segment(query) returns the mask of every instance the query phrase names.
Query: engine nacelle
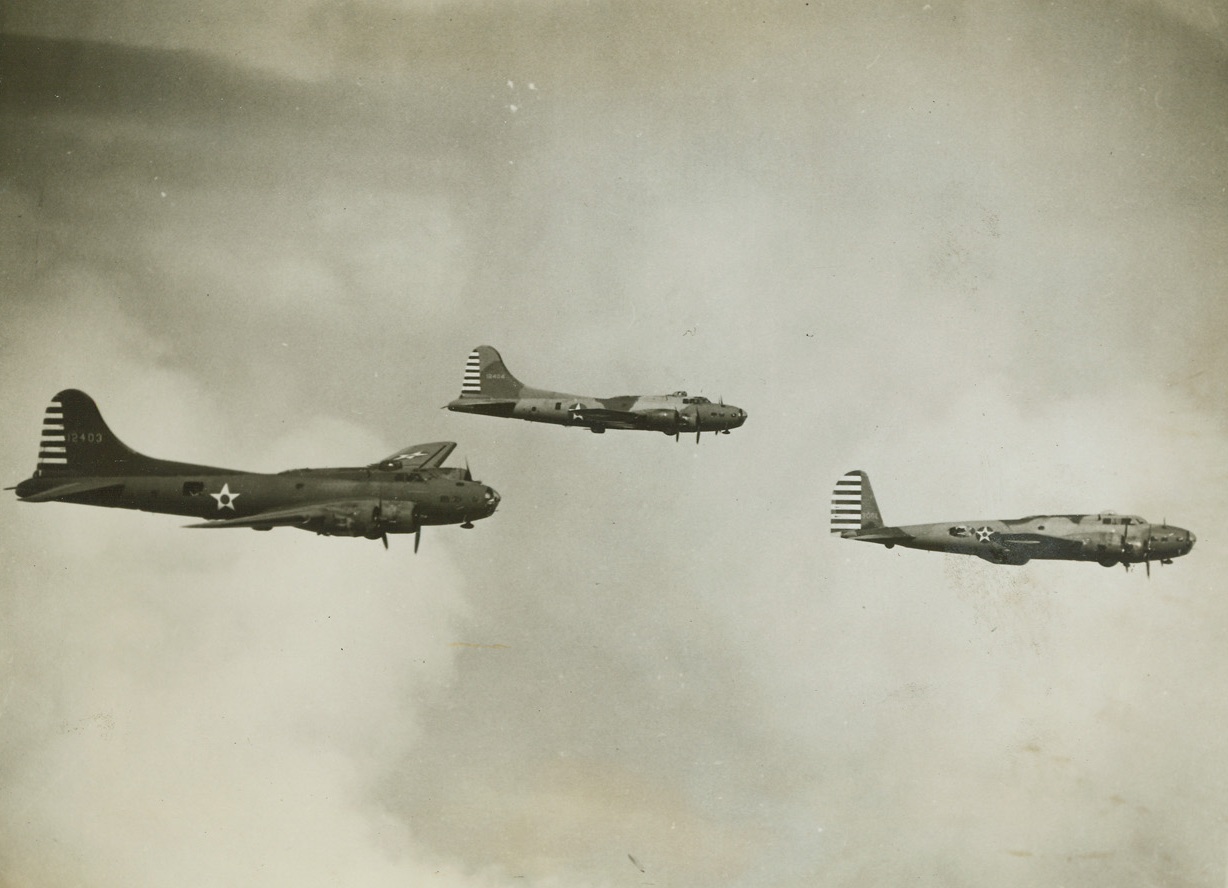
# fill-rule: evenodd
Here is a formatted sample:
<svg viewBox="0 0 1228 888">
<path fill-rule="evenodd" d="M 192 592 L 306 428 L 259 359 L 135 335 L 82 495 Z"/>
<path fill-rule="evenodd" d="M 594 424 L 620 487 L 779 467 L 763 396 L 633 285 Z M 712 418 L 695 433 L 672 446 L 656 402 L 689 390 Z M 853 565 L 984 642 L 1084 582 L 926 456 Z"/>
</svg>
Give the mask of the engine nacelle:
<svg viewBox="0 0 1228 888">
<path fill-rule="evenodd" d="M 417 530 L 417 524 L 414 503 L 390 503 L 386 502 L 379 508 L 375 529 L 377 533 L 409 533 Z"/>
<path fill-rule="evenodd" d="M 686 428 L 684 421 L 677 410 L 669 409 L 655 409 L 640 414 L 644 419 L 647 429 L 672 435 Z"/>
<path fill-rule="evenodd" d="M 415 531 L 417 527 L 414 503 L 383 503 L 371 501 L 367 503 L 358 503 L 333 507 L 319 525 L 318 532 L 325 535 L 377 538 L 386 533 L 406 533 Z"/>
<path fill-rule="evenodd" d="M 324 518 L 319 532 L 326 535 L 353 536 L 366 536 L 373 533 L 378 534 L 377 526 L 379 522 L 378 514 L 380 509 L 379 505 L 369 506 L 356 506 L 335 508 Z"/>
</svg>

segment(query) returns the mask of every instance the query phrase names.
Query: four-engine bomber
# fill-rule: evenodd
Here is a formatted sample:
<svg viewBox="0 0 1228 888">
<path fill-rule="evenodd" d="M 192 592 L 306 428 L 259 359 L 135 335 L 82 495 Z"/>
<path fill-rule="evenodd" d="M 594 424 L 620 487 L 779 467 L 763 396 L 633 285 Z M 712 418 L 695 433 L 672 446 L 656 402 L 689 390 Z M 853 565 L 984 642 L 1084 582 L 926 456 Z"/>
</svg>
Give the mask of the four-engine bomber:
<svg viewBox="0 0 1228 888">
<path fill-rule="evenodd" d="M 376 463 L 362 467 L 303 469 L 267 474 L 154 459 L 134 451 L 117 438 L 103 420 L 92 398 L 71 388 L 55 395 L 45 413 L 37 465 L 34 475 L 16 486 L 16 495 L 25 502 L 57 501 L 164 513 L 204 519 L 190 527 L 269 530 L 275 527 L 295 527 L 324 535 L 387 540 L 388 534 L 414 533 L 417 551 L 422 526 L 456 524 L 471 529 L 473 521 L 493 515 L 501 497 L 490 487 L 472 479 L 469 469 L 441 467 L 457 444 L 446 441 L 409 446 Z"/>
<path fill-rule="evenodd" d="M 1190 531 L 1167 524 L 1154 525 L 1138 517 L 1113 513 L 1038 515 L 1018 519 L 948 522 L 893 527 L 885 525 L 866 472 L 854 471 L 845 474 L 837 483 L 832 495 L 831 532 L 841 537 L 885 545 L 976 556 L 997 564 L 1023 565 L 1032 559 L 1095 561 L 1107 567 L 1143 563 L 1149 575 L 1152 560 L 1171 565 L 1173 558 L 1189 553 L 1197 539 Z"/>
</svg>

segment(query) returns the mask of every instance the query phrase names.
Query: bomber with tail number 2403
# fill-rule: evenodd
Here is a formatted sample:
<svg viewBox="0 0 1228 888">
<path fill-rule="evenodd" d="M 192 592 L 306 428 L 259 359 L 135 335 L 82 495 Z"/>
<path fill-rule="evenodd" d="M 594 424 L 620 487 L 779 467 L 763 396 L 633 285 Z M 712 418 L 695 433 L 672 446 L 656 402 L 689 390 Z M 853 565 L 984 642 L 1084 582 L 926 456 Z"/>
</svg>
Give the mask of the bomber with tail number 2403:
<svg viewBox="0 0 1228 888">
<path fill-rule="evenodd" d="M 702 432 L 725 434 L 744 423 L 747 415 L 743 409 L 679 391 L 664 395 L 632 395 L 604 398 L 584 396 L 529 387 L 518 381 L 507 369 L 499 353 L 492 347 L 483 345 L 473 350 L 467 358 L 460 396 L 446 405 L 448 410 L 570 426 L 586 427 L 596 434 L 611 429 L 658 431 L 678 438 L 682 432 L 695 432 L 697 443 Z"/>
<path fill-rule="evenodd" d="M 1139 517 L 1114 513 L 1038 515 L 1021 518 L 950 522 L 902 526 L 885 525 L 866 472 L 852 470 L 838 481 L 832 495 L 831 531 L 843 538 L 938 552 L 973 555 L 998 564 L 1022 565 L 1033 559 L 1092 561 L 1107 567 L 1144 563 L 1149 576 L 1152 560 L 1171 565 L 1173 559 L 1190 552 L 1197 538 L 1190 531 L 1166 523 L 1152 524 Z"/>
<path fill-rule="evenodd" d="M 473 480 L 468 468 L 443 468 L 442 463 L 457 445 L 449 441 L 409 446 L 374 464 L 350 468 L 295 469 L 271 475 L 154 459 L 123 445 L 104 422 L 93 399 L 74 388 L 55 395 L 45 413 L 36 471 L 13 489 L 24 502 L 56 501 L 140 510 L 206 519 L 188 527 L 268 529 L 291 526 L 324 535 L 378 539 L 388 546 L 388 534 L 414 533 L 417 552 L 422 526 L 457 524 L 470 529 L 473 521 L 493 515 L 501 498 L 492 488 Z"/>
</svg>

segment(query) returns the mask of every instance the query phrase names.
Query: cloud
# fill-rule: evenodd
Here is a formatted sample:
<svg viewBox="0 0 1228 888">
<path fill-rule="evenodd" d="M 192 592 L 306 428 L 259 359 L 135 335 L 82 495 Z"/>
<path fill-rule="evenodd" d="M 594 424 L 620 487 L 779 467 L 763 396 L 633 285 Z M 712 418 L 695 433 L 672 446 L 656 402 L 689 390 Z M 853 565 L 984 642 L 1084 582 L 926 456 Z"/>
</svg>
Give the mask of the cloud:
<svg viewBox="0 0 1228 888">
<path fill-rule="evenodd" d="M 384 767 L 413 744 L 422 730 L 415 700 L 439 687 L 452 673 L 454 627 L 465 612 L 462 581 L 443 544 L 415 559 L 403 545 L 387 554 L 363 540 L 320 540 L 305 534 L 183 531 L 180 519 L 66 506 L 35 507 L 11 502 L 6 549 L 3 646 L 10 653 L 4 691 L 5 733 L 2 861 L 10 882 L 128 884 L 171 877 L 184 884 L 261 880 L 322 884 L 357 875 L 371 885 L 433 875 L 435 868 L 381 813 L 374 799 Z M 58 353 L 59 367 L 40 366 L 37 384 L 49 375 L 88 381 L 106 367 L 107 389 L 123 408 L 105 412 L 116 427 L 134 429 L 130 444 L 176 458 L 185 440 L 221 437 L 240 418 L 227 414 L 217 394 L 158 365 L 156 337 L 80 277 L 77 298 L 42 307 L 26 332 L 8 353 L 12 368 Z M 388 446 L 358 427 L 321 416 L 302 425 L 316 441 L 366 439 L 371 446 Z M 37 413 L 6 433 L 6 451 L 32 456 Z M 301 428 L 265 441 L 272 454 L 311 451 L 289 441 Z M 37 381 L 8 376 L 8 390 L 28 402 Z M 483 884 L 453 871 L 450 884 Z M 150 404 L 153 412 L 134 419 L 132 406 Z"/>
<path fill-rule="evenodd" d="M 15 33 L 80 35 L 105 44 L 8 38 L 2 110 L 11 175 L 0 195 L 6 288 L 3 459 L 13 481 L 30 471 L 40 408 L 60 386 L 86 387 L 127 443 L 160 456 L 262 469 L 367 462 L 411 441 L 453 437 L 506 499 L 498 515 L 475 530 L 431 533 L 421 554 L 304 534 L 184 532 L 171 517 L 9 503 L 2 579 L 6 651 L 0 858 L 15 882 L 106 882 L 444 879 L 453 884 L 610 884 L 627 878 L 683 885 L 926 882 L 1215 882 L 1222 865 L 1221 730 L 1220 557 L 1210 540 L 1223 494 L 1222 231 L 1219 44 L 1147 7 L 969 9 L 936 3 L 879 10 L 655 11 L 647 6 L 383 9 L 349 4 L 302 14 L 266 4 L 219 22 L 180 24 L 173 8 L 134 37 L 140 6 L 120 6 L 90 21 L 22 7 Z M 1152 576 L 1058 562 L 1015 568 L 830 540 L 825 502 L 834 478 L 854 466 L 870 470 L 887 518 L 904 522 L 1114 508 L 1188 525 L 1203 537 L 1193 554 Z M 589 434 L 444 413 L 469 347 L 491 341 L 526 382 L 595 394 L 691 389 L 747 407 L 752 419 L 732 436 L 676 444 L 659 435 Z"/>
</svg>

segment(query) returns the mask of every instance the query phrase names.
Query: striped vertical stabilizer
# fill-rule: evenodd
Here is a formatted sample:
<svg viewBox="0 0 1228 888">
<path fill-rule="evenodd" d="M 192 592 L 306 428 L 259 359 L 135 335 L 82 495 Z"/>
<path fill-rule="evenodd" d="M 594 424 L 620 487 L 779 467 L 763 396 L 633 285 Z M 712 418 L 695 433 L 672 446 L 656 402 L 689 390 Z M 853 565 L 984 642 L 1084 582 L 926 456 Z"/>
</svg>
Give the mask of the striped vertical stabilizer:
<svg viewBox="0 0 1228 888">
<path fill-rule="evenodd" d="M 58 476 L 91 475 L 110 475 L 147 470 L 153 461 L 131 450 L 118 439 L 103 420 L 94 401 L 82 391 L 67 388 L 53 396 L 49 405 L 45 410 L 39 446 L 36 474 Z"/>
<path fill-rule="evenodd" d="M 831 509 L 831 532 L 835 534 L 846 534 L 884 526 L 867 474 L 859 469 L 847 473 L 838 480 L 832 494 Z"/>
<path fill-rule="evenodd" d="M 460 396 L 462 398 L 505 399 L 509 400 L 518 398 L 523 386 L 506 368 L 499 353 L 493 347 L 482 345 L 472 350 L 468 356 L 465 365 Z"/>
</svg>

